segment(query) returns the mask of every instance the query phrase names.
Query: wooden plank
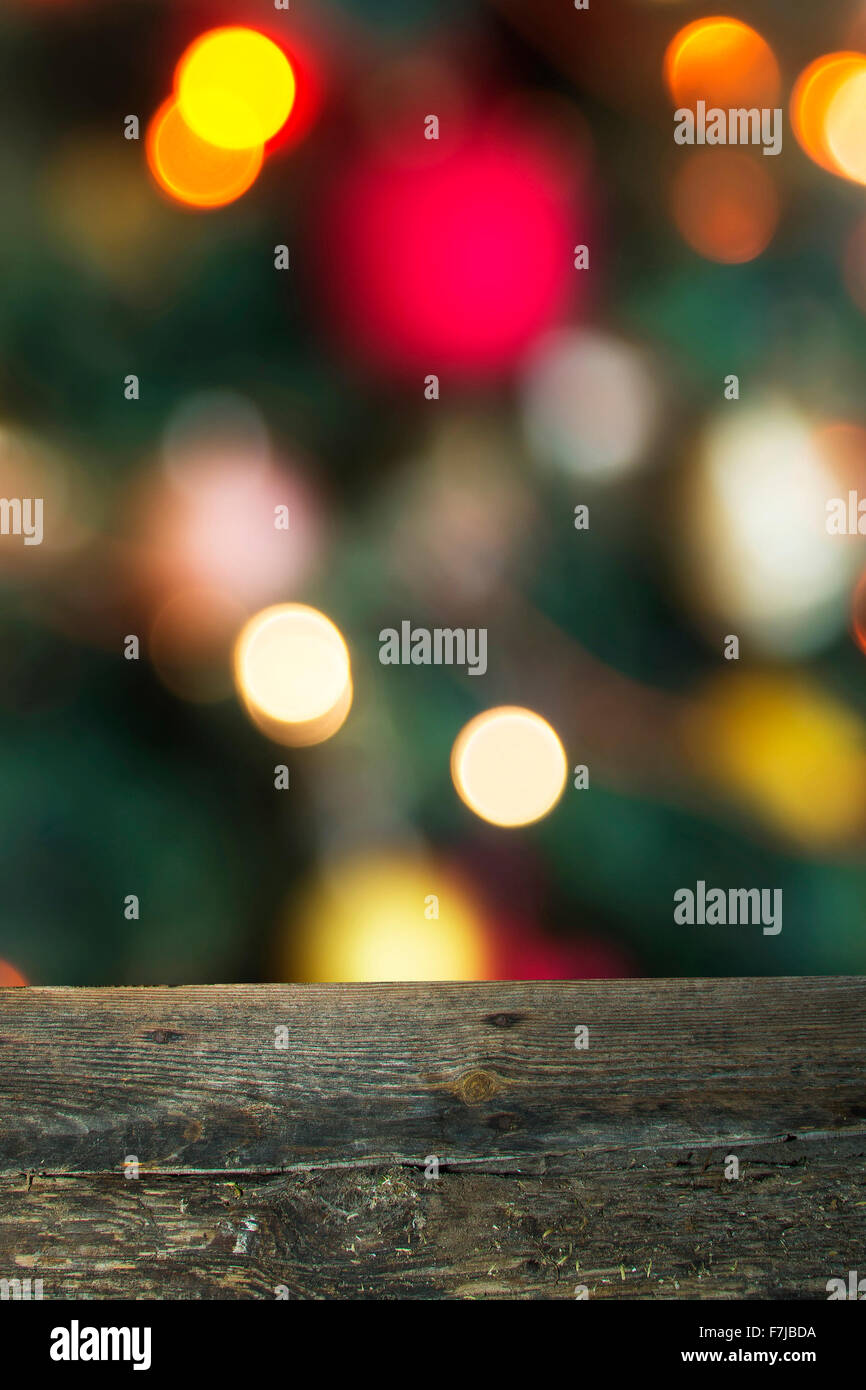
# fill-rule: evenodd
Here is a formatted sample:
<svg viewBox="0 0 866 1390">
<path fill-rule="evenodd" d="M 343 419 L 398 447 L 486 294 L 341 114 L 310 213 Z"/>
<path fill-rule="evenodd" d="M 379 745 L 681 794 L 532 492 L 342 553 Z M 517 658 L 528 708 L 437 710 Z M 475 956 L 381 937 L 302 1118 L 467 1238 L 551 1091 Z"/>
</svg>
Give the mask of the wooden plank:
<svg viewBox="0 0 866 1390">
<path fill-rule="evenodd" d="M 208 1176 L 126 1179 L 116 1176 L 46 1178 L 0 1179 L 0 1272 L 43 1278 L 45 1298 L 275 1298 L 282 1287 L 289 1298 L 574 1298 L 581 1283 L 595 1299 L 755 1298 L 826 1299 L 826 1279 L 862 1265 L 866 1185 L 862 1166 L 825 1152 L 819 1162 L 799 1144 L 770 1159 L 745 1161 L 738 1183 L 723 1180 L 723 1154 L 683 1153 L 621 1169 L 592 1166 L 581 1176 L 526 1177 L 450 1170 L 426 1181 L 421 1170 L 402 1167 L 319 1170 L 237 1182 Z"/>
<path fill-rule="evenodd" d="M 320 1164 L 418 1162 L 433 1152 L 445 1163 L 581 1168 L 587 1150 L 765 1141 L 790 1134 L 866 1133 L 866 981 L 819 977 L 815 979 L 408 985 L 206 987 L 126 990 L 16 989 L 3 991 L 0 1003 L 0 1172 L 118 1172 L 127 1153 L 136 1155 L 143 1168 L 169 1173 L 221 1170 L 265 1173 Z M 588 1050 L 574 1048 L 577 1025 L 589 1027 Z M 276 1028 L 287 1028 L 287 1050 L 275 1047 Z"/>
<path fill-rule="evenodd" d="M 861 1267 L 866 1222 L 866 980 L 818 979 L 348 986 L 266 986 L 123 990 L 20 989 L 0 991 L 0 1277 L 42 1276 L 48 1297 L 272 1298 L 280 1285 L 293 1297 L 573 1297 L 579 1283 L 595 1298 L 720 1297 L 826 1298 L 826 1279 Z M 589 1028 L 589 1048 L 574 1048 L 576 1026 Z M 729 1153 L 740 1159 L 739 1179 L 724 1176 Z M 137 1180 L 121 1173 L 128 1155 L 140 1164 Z M 274 1046 L 280 1027 L 287 1028 L 288 1048 Z"/>
</svg>

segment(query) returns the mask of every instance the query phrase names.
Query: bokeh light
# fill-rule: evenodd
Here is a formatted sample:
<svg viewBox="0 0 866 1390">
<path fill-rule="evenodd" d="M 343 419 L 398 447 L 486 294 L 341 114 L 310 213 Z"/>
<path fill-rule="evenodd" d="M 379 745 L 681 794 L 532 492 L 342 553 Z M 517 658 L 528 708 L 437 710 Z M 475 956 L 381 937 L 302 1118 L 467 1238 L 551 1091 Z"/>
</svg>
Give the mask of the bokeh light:
<svg viewBox="0 0 866 1390">
<path fill-rule="evenodd" d="M 866 656 L 866 570 L 860 576 L 853 590 L 851 602 L 851 630 L 855 641 L 861 652 Z"/>
<path fill-rule="evenodd" d="M 727 264 L 740 264 L 753 260 L 765 250 L 774 235 L 779 217 L 779 202 L 772 176 L 766 167 L 767 162 L 740 150 L 714 150 L 693 152 L 677 166 L 672 187 L 672 215 L 678 231 L 692 248 L 707 259 Z"/>
<path fill-rule="evenodd" d="M 783 834 L 799 844 L 822 849 L 850 838 L 862 829 L 866 812 L 866 727 L 854 711 L 804 677 L 773 673 L 740 671 L 724 673 L 700 694 L 688 713 L 684 727 L 686 744 L 695 768 Z"/>
<path fill-rule="evenodd" d="M 838 492 L 838 479 L 811 423 L 784 401 L 768 401 L 751 406 L 741 403 L 715 419 L 698 447 L 698 456 L 683 485 L 681 527 L 684 596 L 703 614 L 720 652 L 723 634 L 735 634 L 766 655 L 793 656 L 819 650 L 844 629 L 846 596 L 851 577 L 852 553 L 826 530 L 826 502 Z"/>
<path fill-rule="evenodd" d="M 567 761 L 561 741 L 549 723 L 533 711 L 519 707 L 505 706 L 480 713 L 463 728 L 453 746 L 451 758 L 452 779 L 459 795 L 468 807 L 483 819 L 503 827 L 521 826 L 539 820 L 550 812 L 563 793 L 567 772 Z"/>
<path fill-rule="evenodd" d="M 866 183 L 866 59 L 860 68 L 846 76 L 835 93 L 827 109 L 826 122 L 826 146 L 838 172 L 850 179 L 861 184 Z"/>
<path fill-rule="evenodd" d="M 148 128 L 146 146 L 149 167 L 159 186 L 175 200 L 187 205 L 204 209 L 222 206 L 233 202 L 252 186 L 262 166 L 263 144 L 237 149 L 219 147 L 203 139 L 188 126 L 173 98 L 169 98 L 158 110 Z"/>
<path fill-rule="evenodd" d="M 526 350 L 537 335 L 563 317 L 577 284 L 571 248 L 581 239 L 570 204 L 575 174 L 555 145 L 523 130 L 495 128 L 481 130 L 450 151 L 438 151 L 425 162 L 403 161 L 380 154 L 358 159 L 333 182 L 324 203 L 321 226 L 323 289 L 330 302 L 337 329 L 351 351 L 396 374 L 432 372 L 464 379 L 506 371 Z M 345 253 L 346 228 L 351 228 L 351 255 Z"/>
<path fill-rule="evenodd" d="M 148 475 L 132 488 L 127 506 L 136 543 L 130 555 L 136 587 L 148 597 L 148 606 L 161 605 L 169 594 L 188 589 L 218 590 L 252 609 L 279 598 L 289 586 L 294 589 L 307 580 L 320 557 L 322 528 L 320 502 L 300 469 L 273 460 L 269 434 L 259 413 L 250 403 L 229 394 L 209 392 L 189 399 L 171 418 L 163 440 L 162 471 Z"/>
<path fill-rule="evenodd" d="M 249 620 L 238 637 L 234 658 L 235 684 L 250 717 L 272 740 L 297 747 L 320 742 L 334 735 L 348 716 L 353 694 L 349 653 L 341 633 L 325 615 L 307 605 L 293 604 L 274 605 Z"/>
<path fill-rule="evenodd" d="M 283 946 L 278 967 L 286 978 L 303 982 L 450 980 L 477 980 L 487 978 L 492 954 L 480 912 L 461 879 L 444 866 L 415 853 L 378 853 L 330 862 L 315 883 L 302 892 Z"/>
<path fill-rule="evenodd" d="M 815 163 L 831 172 L 840 173 L 838 162 L 828 143 L 830 128 L 828 119 L 831 106 L 849 78 L 866 71 L 866 56 L 858 52 L 842 51 L 820 56 L 807 66 L 799 76 L 793 88 L 790 104 L 790 117 L 795 136 L 804 150 Z"/>
<path fill-rule="evenodd" d="M 288 117 L 275 134 L 265 142 L 266 157 L 283 155 L 294 149 L 307 138 L 318 122 L 325 106 L 329 77 L 324 49 L 326 44 L 321 33 L 314 44 L 293 28 L 291 36 L 281 28 L 270 36 L 284 53 L 294 78 L 294 93 Z M 261 16 L 263 26 L 266 16 Z"/>
<path fill-rule="evenodd" d="M 0 960 L 0 988 L 26 986 L 28 982 L 24 975 L 12 965 L 4 960 Z"/>
<path fill-rule="evenodd" d="M 821 457 L 826 463 L 835 482 L 834 495 L 845 495 L 850 490 L 858 490 L 866 496 L 866 427 L 848 420 L 834 420 L 818 425 L 813 434 Z"/>
<path fill-rule="evenodd" d="M 716 107 L 774 107 L 778 99 L 781 83 L 778 64 L 772 49 L 763 37 L 747 24 L 734 18 L 721 16 L 697 19 L 680 30 L 670 42 L 664 58 L 664 78 L 675 104 L 680 107 L 694 107 L 699 100 Z"/>
<path fill-rule="evenodd" d="M 497 911 L 491 931 L 493 956 L 488 979 L 518 980 L 623 978 L 637 974 L 635 961 L 625 949 L 601 937 L 581 934 L 564 938 L 553 938 L 532 923 L 521 920 L 508 913 Z"/>
<path fill-rule="evenodd" d="M 287 58 L 278 45 L 258 31 L 240 26 L 227 26 L 204 33 L 190 46 L 179 62 L 175 77 L 175 92 L 182 117 L 190 129 L 203 140 L 227 150 L 258 150 L 280 130 L 289 116 L 295 97 L 295 78 Z"/>
<path fill-rule="evenodd" d="M 531 356 L 523 380 L 523 415 L 528 442 L 533 453 L 565 475 L 604 479 L 624 476 L 642 462 L 653 436 L 659 413 L 659 387 L 645 352 L 611 335 L 595 330 L 562 330 L 543 338 Z"/>
</svg>

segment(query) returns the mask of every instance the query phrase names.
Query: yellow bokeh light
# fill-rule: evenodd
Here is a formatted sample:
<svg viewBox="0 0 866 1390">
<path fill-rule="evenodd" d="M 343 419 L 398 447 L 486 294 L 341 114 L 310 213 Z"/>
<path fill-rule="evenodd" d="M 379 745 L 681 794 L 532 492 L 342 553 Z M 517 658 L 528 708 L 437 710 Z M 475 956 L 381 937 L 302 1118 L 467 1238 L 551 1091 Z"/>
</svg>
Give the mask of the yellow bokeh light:
<svg viewBox="0 0 866 1390">
<path fill-rule="evenodd" d="M 729 674 L 709 686 L 689 709 L 684 726 L 686 746 L 696 771 L 712 778 L 720 787 L 757 812 L 766 821 L 799 845 L 825 848 L 859 833 L 866 817 L 866 729 L 856 713 L 811 682 L 773 673 L 743 673 L 733 680 Z"/>
<path fill-rule="evenodd" d="M 228 26 L 207 32 L 193 43 L 180 60 L 175 77 L 175 91 L 180 110 L 188 126 L 202 138 L 225 149 L 239 150 L 261 145 L 276 135 L 287 119 L 294 103 L 296 87 L 293 71 L 283 51 L 262 33 L 240 26 Z"/>
<path fill-rule="evenodd" d="M 308 982 L 455 980 L 483 980 L 489 973 L 488 949 L 480 915 L 459 878 L 421 855 L 380 854 L 350 858 L 331 866 L 303 896 L 282 950 L 279 969 L 291 979 Z"/>
<path fill-rule="evenodd" d="M 483 819 L 504 827 L 516 827 L 537 821 L 551 810 L 562 794 L 567 774 L 567 760 L 561 741 L 547 721 L 530 710 L 511 706 L 504 706 L 481 713 L 464 727 L 454 744 L 451 757 L 451 771 L 456 790 L 467 806 Z"/>
<path fill-rule="evenodd" d="M 279 604 L 261 611 L 247 622 L 237 640 L 234 657 L 235 684 L 248 712 L 259 727 L 277 742 L 299 747 L 320 742 L 336 733 L 349 713 L 353 692 L 349 654 L 343 637 L 332 622 L 316 609 L 300 604 Z"/>
<path fill-rule="evenodd" d="M 159 108 L 148 129 L 146 140 L 147 159 L 151 172 L 161 188 L 173 198 L 194 207 L 211 208 L 225 205 L 237 199 L 254 183 L 263 163 L 263 144 L 240 150 L 220 148 L 202 138 L 189 128 L 172 98 Z"/>
</svg>

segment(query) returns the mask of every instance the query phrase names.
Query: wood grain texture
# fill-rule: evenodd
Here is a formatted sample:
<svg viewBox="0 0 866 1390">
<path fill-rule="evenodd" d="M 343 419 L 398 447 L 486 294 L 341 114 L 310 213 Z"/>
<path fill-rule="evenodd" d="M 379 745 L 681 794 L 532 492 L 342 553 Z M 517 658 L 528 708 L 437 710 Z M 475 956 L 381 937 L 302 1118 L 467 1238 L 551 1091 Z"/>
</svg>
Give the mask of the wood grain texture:
<svg viewBox="0 0 866 1390">
<path fill-rule="evenodd" d="M 408 985 L 206 987 L 127 990 L 20 989 L 0 991 L 0 1277 L 39 1273 L 48 1297 L 273 1298 L 281 1285 L 294 1297 L 570 1297 L 582 1282 L 594 1297 L 826 1298 L 826 1279 L 862 1265 L 866 1211 L 866 980 L 818 979 Z M 723 1176 L 728 1153 L 740 1159 L 740 1179 Z M 573 1046 L 578 1025 L 589 1027 L 589 1049 Z M 140 1178 L 123 1177 L 123 1161 L 134 1154 Z M 279 1027 L 287 1028 L 287 1050 L 274 1046 Z M 439 1178 L 424 1175 L 435 1154 Z"/>
</svg>

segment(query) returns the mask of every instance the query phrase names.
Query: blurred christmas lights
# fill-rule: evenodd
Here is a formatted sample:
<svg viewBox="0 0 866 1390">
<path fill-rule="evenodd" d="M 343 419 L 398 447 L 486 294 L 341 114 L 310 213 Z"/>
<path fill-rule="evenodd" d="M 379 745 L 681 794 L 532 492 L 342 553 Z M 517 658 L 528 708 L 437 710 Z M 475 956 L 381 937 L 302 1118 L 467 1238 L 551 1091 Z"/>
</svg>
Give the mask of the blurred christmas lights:
<svg viewBox="0 0 866 1390">
<path fill-rule="evenodd" d="M 720 788 L 732 795 L 793 841 L 822 849 L 852 838 L 862 829 L 866 815 L 866 728 L 857 714 L 808 679 L 783 674 L 741 671 L 720 675 L 700 693 L 689 709 L 683 727 L 686 746 L 696 772 L 713 778 Z"/>
<path fill-rule="evenodd" d="M 843 95 L 850 79 L 859 78 L 866 70 L 866 54 L 844 51 L 821 56 L 807 66 L 795 82 L 790 103 L 790 117 L 795 136 L 805 151 L 814 162 L 827 171 L 846 176 L 831 145 L 831 137 L 842 141 L 843 153 L 857 157 L 855 144 L 852 152 L 851 135 L 850 98 Z M 835 101 L 842 95 L 843 107 L 836 110 Z"/>
<path fill-rule="evenodd" d="M 158 110 L 148 129 L 146 145 L 149 167 L 160 187 L 175 199 L 188 205 L 204 209 L 222 206 L 234 201 L 249 189 L 256 180 L 263 162 L 263 145 L 237 148 L 222 148 L 208 142 L 188 127 L 173 97 L 169 98 Z"/>
<path fill-rule="evenodd" d="M 860 184 L 866 183 L 866 60 L 862 66 L 844 78 L 827 108 L 825 130 L 826 147 L 838 173 Z"/>
<path fill-rule="evenodd" d="M 206 142 L 224 149 L 260 151 L 266 142 L 276 135 L 287 120 L 295 99 L 295 78 L 289 61 L 279 46 L 258 31 L 240 26 L 227 26 L 202 34 L 181 57 L 175 75 L 175 95 L 182 119 L 193 132 Z"/>
<path fill-rule="evenodd" d="M 348 716 L 353 694 L 349 653 L 342 635 L 327 617 L 313 608 L 299 604 L 282 604 L 266 609 L 249 620 L 238 637 L 234 657 L 235 684 L 250 718 L 274 741 L 294 747 L 318 743 L 334 735 Z"/>
<path fill-rule="evenodd" d="M 332 182 L 321 213 L 322 283 L 338 328 L 350 350 L 399 375 L 436 370 L 451 379 L 482 377 L 506 371 L 527 349 L 536 336 L 563 316 L 577 288 L 572 256 L 576 222 L 570 206 L 575 178 L 556 146 L 530 133 L 497 126 L 478 130 L 445 153 L 437 150 L 423 163 L 378 154 L 357 159 Z M 352 255 L 344 255 L 345 229 L 352 228 Z"/>
<path fill-rule="evenodd" d="M 481 713 L 464 727 L 454 744 L 451 757 L 452 778 L 459 796 L 479 817 L 499 826 L 512 827 L 527 825 L 547 815 L 562 795 L 567 773 L 566 756 L 559 738 L 548 722 L 532 711 L 518 707 L 506 706 Z"/>
<path fill-rule="evenodd" d="M 522 980 L 621 978 L 636 974 L 635 962 L 625 950 L 599 937 L 578 936 L 561 939 L 552 938 L 532 924 L 516 919 L 510 914 L 497 911 L 491 923 L 493 957 L 487 979 Z"/>
<path fill-rule="evenodd" d="M 479 125 L 473 84 L 452 60 L 407 54 L 400 93 L 404 117 L 392 123 L 381 81 L 369 82 L 363 149 L 310 161 L 331 191 L 324 228 L 331 255 L 322 293 L 357 359 L 395 374 L 442 372 L 431 447 L 413 454 L 416 418 L 407 405 L 408 466 L 388 474 L 389 522 L 378 545 L 358 544 L 370 590 L 407 584 L 430 606 L 502 602 L 520 556 L 538 542 L 539 478 L 526 468 L 510 408 L 485 396 L 483 424 L 454 421 L 451 384 L 505 371 L 518 375 L 524 432 L 533 458 L 570 478 L 615 481 L 641 466 L 656 441 L 660 410 L 651 359 L 613 328 L 556 327 L 583 306 L 570 255 L 582 232 L 581 188 L 557 144 L 524 123 Z M 325 616 L 295 603 L 249 613 L 301 587 L 320 548 L 318 500 L 295 467 L 280 464 L 257 406 L 219 391 L 185 399 L 165 431 L 161 470 L 131 508 L 148 656 L 164 685 L 186 700 L 222 699 L 234 683 L 252 720 L 276 742 L 292 746 L 328 738 L 346 718 L 353 694 L 347 644 Z M 696 613 L 717 658 L 725 630 L 742 632 L 745 652 L 790 660 L 822 650 L 849 622 L 856 645 L 866 654 L 866 573 L 852 589 L 863 538 L 826 536 L 827 497 L 865 486 L 866 434 L 844 380 L 832 387 L 817 326 L 801 350 L 821 365 L 827 424 L 780 403 L 742 404 L 711 420 L 687 464 L 681 497 L 682 602 Z M 460 978 L 626 972 L 616 950 L 594 936 L 554 943 L 531 920 L 487 922 L 468 890 L 436 862 L 401 848 L 369 858 L 328 863 L 299 920 L 300 979 Z M 864 830 L 864 734 L 859 714 L 799 676 L 742 673 L 732 665 L 694 703 L 665 693 L 665 710 L 688 707 L 684 771 L 713 784 L 814 856 Z M 265 158 L 303 131 L 304 72 L 278 38 L 235 27 L 200 35 L 177 64 L 175 92 L 152 120 L 145 145 L 152 175 L 172 200 L 203 209 L 228 205 L 252 186 Z M 121 293 L 151 282 L 177 222 L 117 140 L 70 136 L 43 183 L 53 244 Z M 452 752 L 453 782 L 464 804 L 493 825 L 528 825 L 555 806 L 566 780 L 565 753 L 554 730 L 530 710 L 490 709 L 464 728 Z M 677 153 L 672 212 L 678 233 L 699 256 L 723 264 L 747 264 L 769 247 L 778 223 L 782 172 L 748 152 Z M 668 45 L 664 76 L 674 102 L 760 107 L 779 99 L 779 64 L 769 44 L 741 20 L 716 16 L 686 25 Z M 866 34 L 862 5 L 851 51 L 820 56 L 799 76 L 789 107 L 797 139 L 814 164 L 850 182 L 866 184 L 866 57 L 855 50 Z M 101 488 L 82 507 L 72 466 L 7 431 L 0 434 L 0 494 L 43 496 L 50 525 L 41 551 L 5 547 L 0 561 L 8 571 L 56 549 L 78 550 L 99 531 Z M 785 254 L 741 277 L 690 264 L 679 282 L 653 256 L 654 185 L 648 222 L 635 217 L 643 260 L 623 315 L 611 291 L 600 324 L 628 324 L 651 275 L 659 278 L 655 331 L 660 344 L 690 303 L 702 311 L 705 285 L 731 281 L 755 288 L 755 303 L 779 311 L 791 263 Z M 129 615 L 128 594 L 111 584 L 128 563 L 120 545 L 101 543 L 58 583 L 64 601 L 79 583 L 108 605 L 111 643 Z M 330 815 L 330 833 L 368 831 L 363 794 L 348 806 L 346 764 L 318 759 L 316 793 L 346 816 Z M 730 347 L 750 349 L 750 321 L 738 300 L 726 325 L 707 294 L 708 341 L 694 348 L 697 372 Z M 301 323 L 311 435 L 329 435 L 333 381 L 307 349 L 319 324 Z M 38 390 L 25 350 L 51 320 L 37 297 L 30 330 L 18 326 L 9 295 L 9 367 L 26 393 Z M 844 288 L 866 312 L 866 218 L 845 232 Z M 428 70 L 444 107 L 442 144 L 422 146 L 417 75 Z M 581 653 L 580 664 L 558 668 L 586 706 L 610 703 L 600 669 Z M 501 662 L 517 678 L 545 619 L 535 611 L 509 632 Z M 204 246 L 214 275 L 190 276 L 194 295 L 224 296 L 230 266 L 218 236 Z M 610 651 L 632 657 L 671 633 L 637 620 L 614 631 Z M 622 115 L 631 68 L 621 48 L 600 75 Z M 441 741 L 456 725 L 433 733 L 437 689 L 431 676 L 425 766 L 441 778 Z M 623 190 L 602 115 L 593 123 L 616 208 Z M 46 409 L 63 408 L 79 379 L 56 371 Z M 176 393 L 169 369 L 151 377 L 160 416 Z M 23 586 L 35 628 L 49 613 L 38 585 Z M 212 377 L 199 340 L 185 390 Z M 617 588 L 601 541 L 592 561 L 608 594 Z M 802 295 L 831 315 L 830 292 L 818 276 Z M 669 19 L 660 44 L 641 59 L 657 87 L 660 46 L 679 20 Z M 646 743 L 652 699 L 647 686 L 634 723 Z M 400 799 L 423 799 L 397 756 Z M 856 362 L 840 304 L 838 357 Z M 389 685 L 371 718 L 397 719 Z M 839 221 L 827 217 L 829 255 L 839 262 Z M 94 334 L 77 358 L 97 362 L 106 345 Z M 557 661 L 588 638 L 577 631 L 561 638 Z M 310 207 L 300 183 L 289 213 L 306 219 Z M 0 961 L 0 984 L 25 983 L 17 969 Z M 292 513 L 288 537 L 272 524 L 278 506 Z M 838 684 L 858 661 L 840 646 Z M 269 385 L 287 359 L 275 355 L 260 377 Z M 672 455 L 689 444 L 671 429 L 662 443 Z M 362 567 L 350 562 L 333 581 L 353 584 Z M 766 349 L 772 351 L 778 314 L 769 312 Z M 429 896 L 438 896 L 442 920 L 424 912 Z M 371 43 L 359 68 L 373 70 L 378 58 Z M 358 75 L 346 105 L 358 113 Z M 329 405 L 315 403 L 321 373 Z"/>
<path fill-rule="evenodd" d="M 164 433 L 161 473 L 147 475 L 130 493 L 128 506 L 135 542 L 130 557 L 136 588 L 148 598 L 148 607 L 163 603 L 168 595 L 190 589 L 215 590 L 244 605 L 247 611 L 276 599 L 290 586 L 294 588 L 307 580 L 321 553 L 321 508 L 311 486 L 298 468 L 274 461 L 269 432 L 260 414 L 250 402 L 229 392 L 207 392 L 188 398 L 171 417 Z"/>
<path fill-rule="evenodd" d="M 614 336 L 594 330 L 563 330 L 542 338 L 529 359 L 523 381 L 523 412 L 527 439 L 534 454 L 567 476 L 607 479 L 625 475 L 642 462 L 653 436 L 659 413 L 659 387 L 645 353 Z"/>
<path fill-rule="evenodd" d="M 845 420 L 834 420 L 818 425 L 814 432 L 814 438 L 821 457 L 825 460 L 835 482 L 835 492 L 844 494 L 853 489 L 859 491 L 866 498 L 866 426 Z M 860 544 L 864 543 L 861 535 Z"/>
<path fill-rule="evenodd" d="M 232 203 L 253 185 L 261 169 L 266 152 L 277 147 L 296 101 L 295 71 L 281 47 L 262 32 L 241 26 L 226 26 L 202 34 L 186 49 L 176 68 L 173 94 L 161 106 L 149 125 L 145 149 L 151 173 L 161 189 L 178 202 L 204 210 Z M 302 103 L 304 118 L 295 134 L 305 133 L 315 116 L 308 101 Z"/>
<path fill-rule="evenodd" d="M 779 203 L 773 178 L 766 166 L 767 161 L 740 150 L 715 150 L 690 153 L 677 167 L 672 188 L 672 212 L 674 221 L 684 240 L 697 252 L 708 259 L 726 264 L 740 264 L 753 260 L 765 250 L 774 235 L 779 217 Z"/>
<path fill-rule="evenodd" d="M 381 852 L 328 862 L 318 879 L 303 892 L 291 919 L 291 929 L 281 947 L 279 969 L 292 981 L 348 981 L 478 980 L 488 978 L 493 953 L 479 907 L 473 902 L 463 881 L 438 862 L 405 849 L 393 853 Z"/>
<path fill-rule="evenodd" d="M 861 652 L 866 656 L 866 570 L 860 576 L 853 590 L 851 601 L 851 630 L 855 641 Z"/>
<path fill-rule="evenodd" d="M 810 422 L 781 400 L 748 406 L 739 404 L 734 415 L 717 415 L 700 444 L 696 461 L 684 482 L 681 519 L 681 562 L 684 568 L 684 594 L 720 644 L 722 634 L 735 633 L 764 654 L 791 657 L 819 650 L 842 631 L 845 620 L 845 599 L 851 575 L 852 552 L 826 530 L 826 503 L 838 486 L 833 466 Z"/>
<path fill-rule="evenodd" d="M 778 63 L 770 46 L 751 26 L 731 17 L 698 18 L 680 30 L 669 43 L 664 60 L 664 77 L 671 96 L 678 107 L 694 107 L 700 99 L 710 108 L 775 107 L 781 86 Z"/>
</svg>

